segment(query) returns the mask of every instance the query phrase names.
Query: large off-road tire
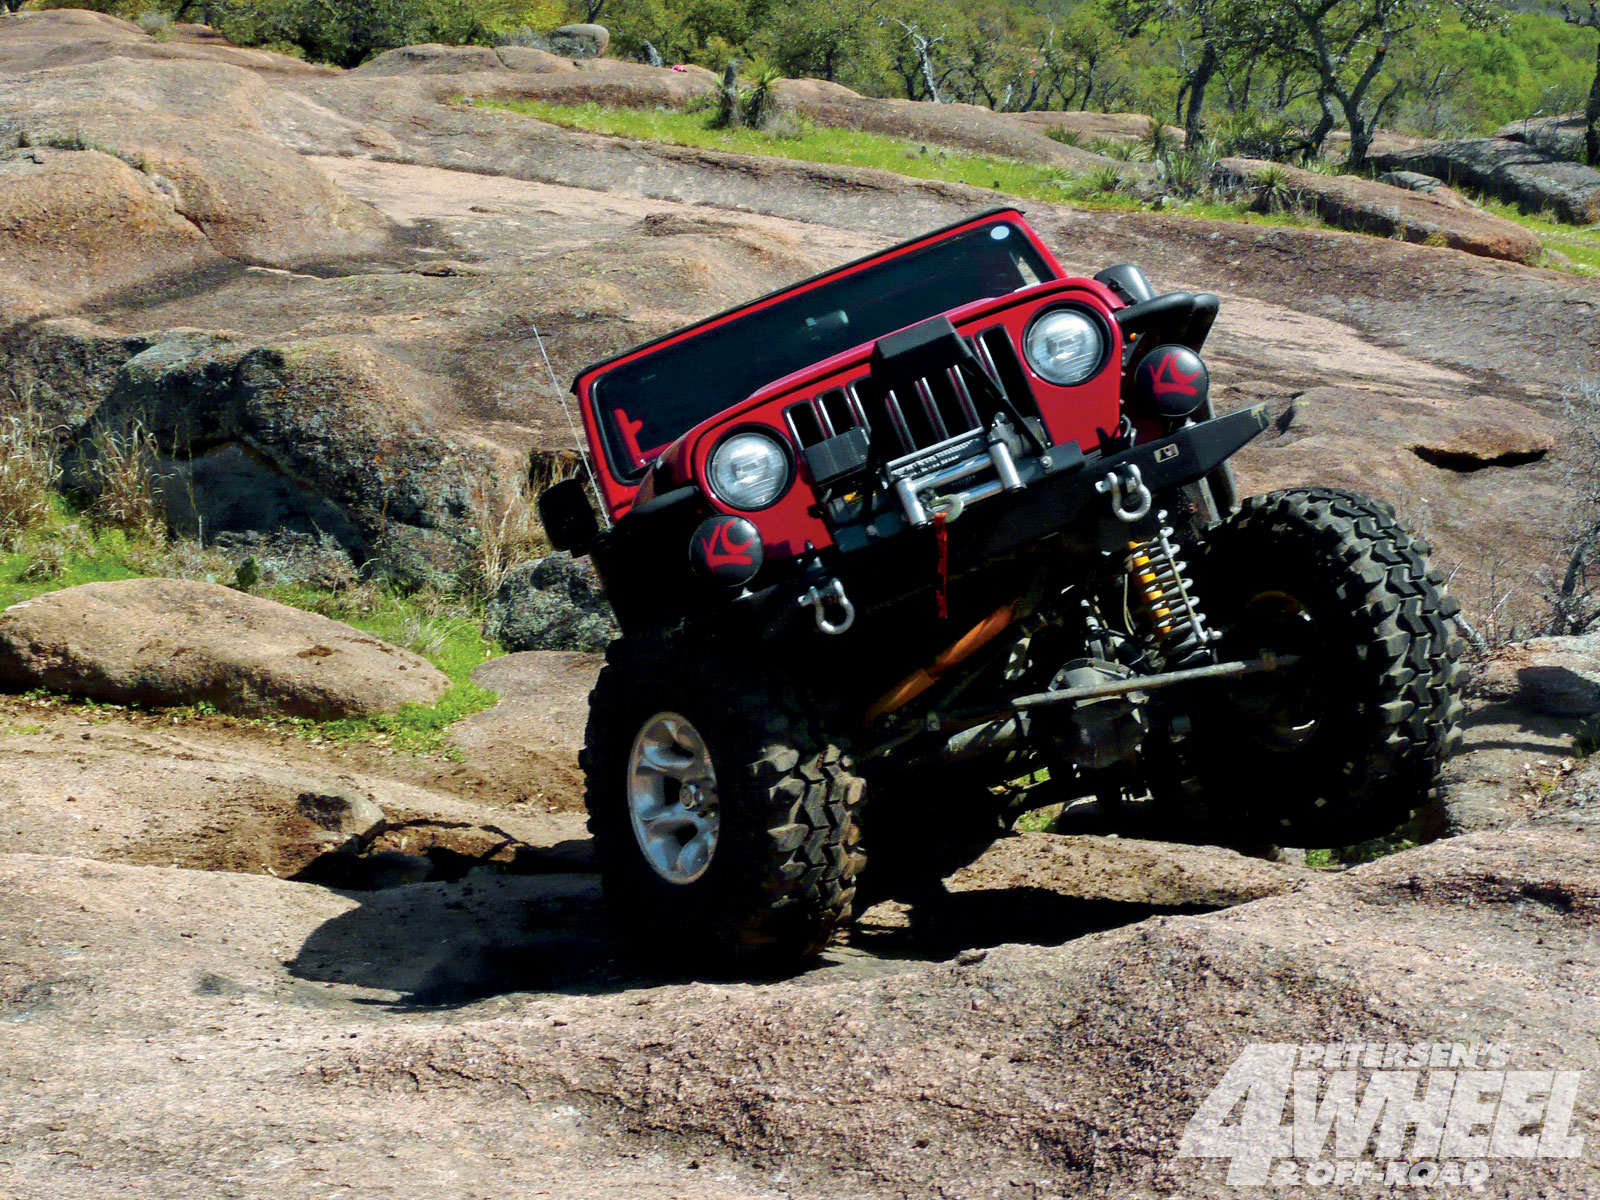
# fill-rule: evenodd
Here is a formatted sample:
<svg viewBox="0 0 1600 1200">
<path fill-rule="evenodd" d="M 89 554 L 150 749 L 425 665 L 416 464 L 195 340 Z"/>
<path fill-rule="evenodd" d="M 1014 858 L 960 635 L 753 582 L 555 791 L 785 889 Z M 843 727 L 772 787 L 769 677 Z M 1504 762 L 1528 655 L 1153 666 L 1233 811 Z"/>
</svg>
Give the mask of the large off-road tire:
<svg viewBox="0 0 1600 1200">
<path fill-rule="evenodd" d="M 653 956 L 679 964 L 702 966 L 732 958 L 780 961 L 816 953 L 850 912 L 854 876 L 861 864 L 856 817 L 862 789 L 841 749 L 820 730 L 817 717 L 786 684 L 758 677 L 739 661 L 697 645 L 682 645 L 651 638 L 624 638 L 612 644 L 591 698 L 582 764 L 586 777 L 586 803 L 608 904 L 620 928 Z"/>
<path fill-rule="evenodd" d="M 1193 707 L 1193 728 L 1156 783 L 1157 812 L 1182 835 L 1236 845 L 1347 846 L 1390 834 L 1437 801 L 1442 764 L 1460 743 L 1461 691 L 1466 672 L 1453 618 L 1459 608 L 1428 561 L 1429 546 L 1403 529 L 1390 506 L 1344 491 L 1307 487 L 1252 498 L 1211 534 L 1195 564 L 1196 595 L 1222 637 L 1222 660 L 1252 659 L 1267 650 L 1301 656 L 1297 666 L 1225 685 Z"/>
</svg>

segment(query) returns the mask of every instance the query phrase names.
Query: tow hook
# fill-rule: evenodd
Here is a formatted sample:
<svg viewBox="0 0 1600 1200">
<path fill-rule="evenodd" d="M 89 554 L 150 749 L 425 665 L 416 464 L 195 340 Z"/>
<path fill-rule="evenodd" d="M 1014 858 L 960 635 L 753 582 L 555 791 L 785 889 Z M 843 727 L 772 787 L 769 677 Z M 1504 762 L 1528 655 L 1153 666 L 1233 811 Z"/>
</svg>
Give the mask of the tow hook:
<svg viewBox="0 0 1600 1200">
<path fill-rule="evenodd" d="M 1122 522 L 1131 524 L 1142 520 L 1149 514 L 1153 501 L 1152 494 L 1143 481 L 1138 465 L 1129 463 L 1111 471 L 1094 486 L 1098 494 L 1109 494 L 1114 515 Z"/>
<path fill-rule="evenodd" d="M 821 586 L 812 586 L 797 599 L 800 606 L 812 606 L 818 630 L 826 635 L 839 635 L 848 631 L 853 625 L 856 614 L 855 607 L 848 597 L 840 580 L 832 577 Z M 836 608 L 841 618 L 836 621 L 829 619 L 828 611 L 829 607 Z"/>
</svg>

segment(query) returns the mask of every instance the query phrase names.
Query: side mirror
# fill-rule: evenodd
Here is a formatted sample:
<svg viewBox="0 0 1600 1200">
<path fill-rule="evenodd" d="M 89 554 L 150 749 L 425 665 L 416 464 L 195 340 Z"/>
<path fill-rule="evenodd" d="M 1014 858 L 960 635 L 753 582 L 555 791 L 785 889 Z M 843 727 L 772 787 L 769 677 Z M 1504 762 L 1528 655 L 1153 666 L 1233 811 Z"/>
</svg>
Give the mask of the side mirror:
<svg viewBox="0 0 1600 1200">
<path fill-rule="evenodd" d="M 576 556 L 586 555 L 592 547 L 599 530 L 599 524 L 583 482 L 576 478 L 563 481 L 544 490 L 538 497 L 537 506 L 539 515 L 547 536 L 555 549 L 569 552 Z"/>
</svg>

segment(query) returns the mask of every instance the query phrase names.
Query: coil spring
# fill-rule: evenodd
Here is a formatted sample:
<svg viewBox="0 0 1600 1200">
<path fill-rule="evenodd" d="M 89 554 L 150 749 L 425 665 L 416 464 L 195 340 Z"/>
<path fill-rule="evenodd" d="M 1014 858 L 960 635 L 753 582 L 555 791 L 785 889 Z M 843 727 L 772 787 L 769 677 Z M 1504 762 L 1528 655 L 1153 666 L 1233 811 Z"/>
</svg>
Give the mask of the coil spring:
<svg viewBox="0 0 1600 1200">
<path fill-rule="evenodd" d="M 1168 514 L 1164 510 L 1157 513 L 1160 528 L 1156 536 L 1143 542 L 1130 543 L 1126 566 L 1130 588 L 1130 599 L 1136 603 L 1155 637 L 1157 645 L 1168 669 L 1179 669 L 1208 660 L 1210 647 L 1217 636 L 1206 628 L 1206 621 L 1195 602 L 1192 580 L 1185 575 L 1188 565 L 1177 557 L 1177 549 L 1172 540 L 1174 529 L 1166 524 Z"/>
</svg>

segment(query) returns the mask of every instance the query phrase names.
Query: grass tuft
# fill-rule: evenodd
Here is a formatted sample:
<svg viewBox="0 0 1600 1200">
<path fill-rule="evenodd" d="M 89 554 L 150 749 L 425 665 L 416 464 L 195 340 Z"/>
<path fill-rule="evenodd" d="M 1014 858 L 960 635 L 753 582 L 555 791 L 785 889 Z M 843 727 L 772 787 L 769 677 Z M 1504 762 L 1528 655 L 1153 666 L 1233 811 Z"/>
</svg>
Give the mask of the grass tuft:
<svg viewBox="0 0 1600 1200">
<path fill-rule="evenodd" d="M 60 475 L 53 432 L 30 406 L 0 419 L 0 536 L 12 539 L 50 518 L 55 490 Z"/>
</svg>

